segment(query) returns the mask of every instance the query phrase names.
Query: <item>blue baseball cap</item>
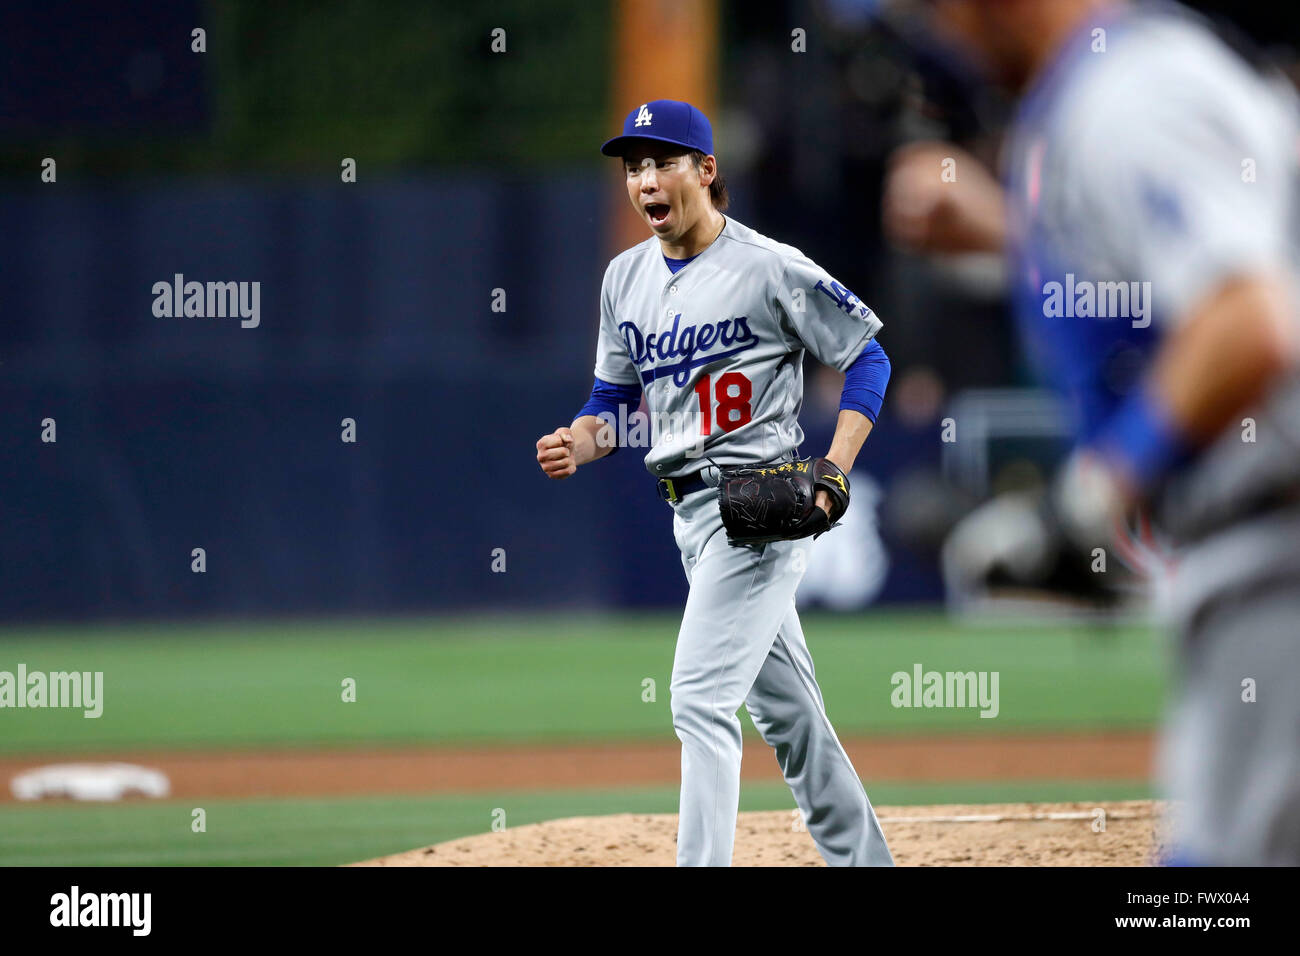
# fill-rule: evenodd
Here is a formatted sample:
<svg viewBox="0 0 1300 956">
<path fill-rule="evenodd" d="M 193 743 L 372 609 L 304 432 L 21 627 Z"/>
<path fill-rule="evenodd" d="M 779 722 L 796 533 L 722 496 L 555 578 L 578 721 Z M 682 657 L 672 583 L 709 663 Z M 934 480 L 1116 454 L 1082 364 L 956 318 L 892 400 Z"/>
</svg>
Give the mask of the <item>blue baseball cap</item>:
<svg viewBox="0 0 1300 956">
<path fill-rule="evenodd" d="M 711 124 L 703 112 L 686 102 L 670 100 L 657 100 L 642 104 L 629 113 L 623 125 L 623 134 L 606 141 L 601 148 L 602 155 L 621 157 L 630 141 L 637 140 L 658 141 L 700 151 L 707 155 L 714 154 Z"/>
</svg>

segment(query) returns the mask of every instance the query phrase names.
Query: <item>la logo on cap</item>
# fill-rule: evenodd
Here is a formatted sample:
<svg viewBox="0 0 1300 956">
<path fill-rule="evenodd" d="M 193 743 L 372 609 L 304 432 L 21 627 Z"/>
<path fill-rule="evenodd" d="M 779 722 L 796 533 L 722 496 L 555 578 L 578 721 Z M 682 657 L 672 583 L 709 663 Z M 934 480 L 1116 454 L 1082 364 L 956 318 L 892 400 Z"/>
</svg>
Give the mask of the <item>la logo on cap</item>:
<svg viewBox="0 0 1300 956">
<path fill-rule="evenodd" d="M 634 125 L 635 127 L 650 126 L 653 114 L 648 111 L 648 104 L 642 104 L 639 109 Z"/>
</svg>

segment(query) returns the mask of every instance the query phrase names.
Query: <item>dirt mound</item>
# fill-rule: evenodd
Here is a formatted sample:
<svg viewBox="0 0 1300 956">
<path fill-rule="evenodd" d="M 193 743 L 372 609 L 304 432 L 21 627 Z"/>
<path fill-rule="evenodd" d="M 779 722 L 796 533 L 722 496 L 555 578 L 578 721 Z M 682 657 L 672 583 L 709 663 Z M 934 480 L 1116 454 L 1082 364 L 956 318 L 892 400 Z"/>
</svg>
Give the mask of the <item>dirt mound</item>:
<svg viewBox="0 0 1300 956">
<path fill-rule="evenodd" d="M 1090 866 L 1149 866 L 1156 857 L 1161 806 L 1152 800 L 1096 803 L 956 805 L 876 808 L 898 865 Z M 464 838 L 356 864 L 366 866 L 669 866 L 675 863 L 676 814 L 623 814 L 562 819 Z M 824 864 L 798 814 L 795 810 L 740 813 L 733 862 L 743 866 L 815 866 Z"/>
</svg>

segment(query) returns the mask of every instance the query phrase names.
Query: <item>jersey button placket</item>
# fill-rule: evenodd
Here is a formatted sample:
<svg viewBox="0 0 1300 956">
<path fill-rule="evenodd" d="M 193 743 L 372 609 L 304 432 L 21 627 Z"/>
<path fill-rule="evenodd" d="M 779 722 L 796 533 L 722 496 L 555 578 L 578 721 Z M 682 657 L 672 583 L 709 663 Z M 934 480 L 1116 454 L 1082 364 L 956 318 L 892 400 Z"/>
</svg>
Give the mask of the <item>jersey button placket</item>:
<svg viewBox="0 0 1300 956">
<path fill-rule="evenodd" d="M 678 288 L 674 277 L 667 287 L 667 294 L 660 293 L 664 301 L 667 301 L 678 293 Z M 666 307 L 665 312 L 666 317 L 670 320 L 676 316 L 677 311 L 671 304 Z M 673 440 L 673 435 L 670 433 L 661 436 L 661 442 L 670 444 Z M 656 471 L 661 474 L 665 473 L 667 469 L 666 465 L 656 465 Z"/>
</svg>

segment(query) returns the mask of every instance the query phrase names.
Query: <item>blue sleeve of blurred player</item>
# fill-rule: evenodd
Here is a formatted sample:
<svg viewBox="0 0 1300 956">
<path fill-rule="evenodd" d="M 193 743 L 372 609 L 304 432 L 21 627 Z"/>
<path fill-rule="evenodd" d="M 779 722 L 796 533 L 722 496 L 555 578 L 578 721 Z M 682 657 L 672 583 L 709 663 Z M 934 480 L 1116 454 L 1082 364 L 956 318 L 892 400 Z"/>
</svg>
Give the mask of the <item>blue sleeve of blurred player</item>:
<svg viewBox="0 0 1300 956">
<path fill-rule="evenodd" d="M 1131 479 L 1135 480 L 1142 491 L 1149 491 L 1168 473 L 1184 464 L 1194 453 L 1193 443 L 1179 431 L 1168 410 L 1151 389 L 1143 388 L 1135 392 L 1105 424 L 1093 444 L 1106 457 L 1118 461 Z"/>
<path fill-rule="evenodd" d="M 856 410 L 868 417 L 874 424 L 877 420 L 891 372 L 891 364 L 884 350 L 873 338 L 846 371 L 840 406 L 840 410 L 849 409 Z"/>
<path fill-rule="evenodd" d="M 588 415 L 599 416 L 603 413 L 609 413 L 616 423 L 620 418 L 618 410 L 620 406 L 628 406 L 628 411 L 621 417 L 625 418 L 639 406 L 641 398 L 641 386 L 636 384 L 623 385 L 607 382 L 596 376 L 589 399 L 573 418 L 575 419 Z M 619 447 L 617 443 L 610 451 L 611 455 L 617 452 Z"/>
</svg>

